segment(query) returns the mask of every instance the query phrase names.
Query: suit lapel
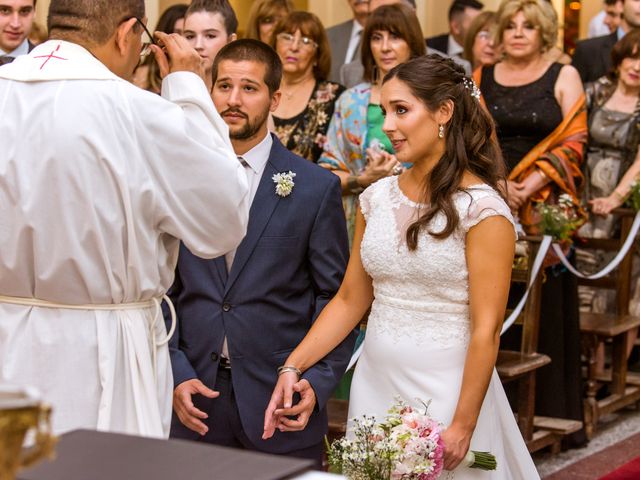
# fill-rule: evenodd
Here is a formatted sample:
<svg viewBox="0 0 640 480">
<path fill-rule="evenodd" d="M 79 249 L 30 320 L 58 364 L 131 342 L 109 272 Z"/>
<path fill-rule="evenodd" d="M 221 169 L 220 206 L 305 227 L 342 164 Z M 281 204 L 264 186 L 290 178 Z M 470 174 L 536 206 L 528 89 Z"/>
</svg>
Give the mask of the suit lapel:
<svg viewBox="0 0 640 480">
<path fill-rule="evenodd" d="M 290 170 L 286 156 L 287 152 L 274 135 L 271 152 L 250 209 L 247 233 L 236 252 L 225 287 L 225 294 L 229 291 L 238 277 L 255 248 L 281 197 L 275 193 L 275 185 L 272 179 L 274 174 Z"/>
</svg>

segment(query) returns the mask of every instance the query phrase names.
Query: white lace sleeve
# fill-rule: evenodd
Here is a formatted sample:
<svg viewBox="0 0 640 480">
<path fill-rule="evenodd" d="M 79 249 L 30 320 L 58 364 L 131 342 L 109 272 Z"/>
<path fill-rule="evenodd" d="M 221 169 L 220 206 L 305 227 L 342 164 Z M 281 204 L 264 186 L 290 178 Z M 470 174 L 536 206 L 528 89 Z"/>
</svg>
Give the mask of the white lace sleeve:
<svg viewBox="0 0 640 480">
<path fill-rule="evenodd" d="M 367 220 L 372 206 L 374 189 L 370 186 L 362 192 L 359 196 L 359 200 L 360 208 L 366 220 Z"/>
<path fill-rule="evenodd" d="M 515 222 L 508 206 L 502 198 L 495 192 L 491 191 L 484 195 L 472 195 L 473 198 L 470 204 L 466 218 L 461 222 L 465 232 L 478 224 L 487 218 L 494 216 L 503 216 L 511 223 L 517 235 Z"/>
</svg>

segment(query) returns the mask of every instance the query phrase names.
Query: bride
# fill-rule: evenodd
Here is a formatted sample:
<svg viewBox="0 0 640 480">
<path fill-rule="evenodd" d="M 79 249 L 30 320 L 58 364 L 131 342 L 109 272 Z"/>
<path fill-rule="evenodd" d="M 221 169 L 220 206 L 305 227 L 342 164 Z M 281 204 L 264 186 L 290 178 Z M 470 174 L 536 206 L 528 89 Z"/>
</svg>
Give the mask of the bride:
<svg viewBox="0 0 640 480">
<path fill-rule="evenodd" d="M 494 368 L 510 283 L 516 233 L 510 212 L 499 191 L 505 175 L 499 148 L 493 139 L 493 122 L 479 104 L 476 85 L 451 60 L 431 55 L 414 59 L 393 69 L 384 79 L 380 100 L 385 114 L 384 128 L 400 161 L 413 163 L 413 167 L 396 177 L 388 177 L 373 184 L 361 195 L 352 254 L 341 289 L 323 311 L 301 344 L 289 355 L 265 415 L 265 440 L 277 429 L 284 431 L 301 430 L 307 421 L 292 402 L 293 391 L 303 394 L 308 382 L 299 382 L 299 375 L 333 349 L 357 324 L 371 305 L 364 348 L 355 371 L 350 396 L 349 419 L 365 414 L 383 417 L 398 395 L 417 408 L 422 400 L 431 402 L 429 413 L 447 426 L 442 436 L 445 446 L 445 469 L 455 470 L 469 449 L 492 452 L 497 458 L 498 468 L 492 473 L 461 467 L 455 471 L 455 479 L 538 479 L 538 475 L 518 429 L 501 384 Z"/>
</svg>

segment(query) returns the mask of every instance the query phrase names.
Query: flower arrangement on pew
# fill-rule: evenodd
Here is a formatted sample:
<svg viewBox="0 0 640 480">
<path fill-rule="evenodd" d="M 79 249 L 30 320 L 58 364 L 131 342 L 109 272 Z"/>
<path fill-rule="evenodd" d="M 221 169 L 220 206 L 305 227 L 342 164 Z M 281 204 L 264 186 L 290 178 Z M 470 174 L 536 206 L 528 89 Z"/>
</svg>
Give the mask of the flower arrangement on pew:
<svg viewBox="0 0 640 480">
<path fill-rule="evenodd" d="M 540 215 L 540 221 L 538 225 L 542 235 L 551 235 L 555 241 L 567 244 L 571 243 L 573 236 L 580 226 L 584 223 L 584 219 L 579 215 L 573 202 L 570 196 L 566 194 L 562 194 L 558 198 L 557 204 L 539 203 L 537 209 Z"/>
<path fill-rule="evenodd" d="M 353 438 L 342 438 L 327 446 L 329 462 L 333 470 L 344 475 L 351 480 L 435 480 L 443 473 L 444 457 L 444 445 L 440 436 L 444 426 L 428 415 L 428 404 L 425 404 L 425 412 L 418 412 L 399 398 L 389 410 L 384 422 L 376 423 L 375 418 L 366 416 L 354 420 Z M 470 451 L 463 462 L 468 467 L 494 471 L 497 467 L 496 458 L 491 453 Z"/>
<path fill-rule="evenodd" d="M 640 211 L 640 182 L 637 180 L 632 183 L 628 194 L 626 198 L 626 205 L 633 209 L 636 212 Z"/>
</svg>

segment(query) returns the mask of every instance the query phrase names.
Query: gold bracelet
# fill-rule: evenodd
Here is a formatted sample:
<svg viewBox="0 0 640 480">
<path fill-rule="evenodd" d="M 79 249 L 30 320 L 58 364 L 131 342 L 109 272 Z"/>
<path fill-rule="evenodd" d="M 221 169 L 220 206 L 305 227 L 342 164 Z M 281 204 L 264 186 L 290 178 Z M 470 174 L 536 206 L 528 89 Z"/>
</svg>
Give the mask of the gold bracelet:
<svg viewBox="0 0 640 480">
<path fill-rule="evenodd" d="M 624 201 L 626 196 L 621 195 L 615 188 L 612 193 L 621 201 Z"/>
<path fill-rule="evenodd" d="M 296 373 L 298 377 L 300 377 L 302 372 L 296 367 L 294 366 L 288 365 L 285 365 L 278 367 L 277 372 L 279 377 L 282 374 L 286 372 L 292 372 Z"/>
</svg>

